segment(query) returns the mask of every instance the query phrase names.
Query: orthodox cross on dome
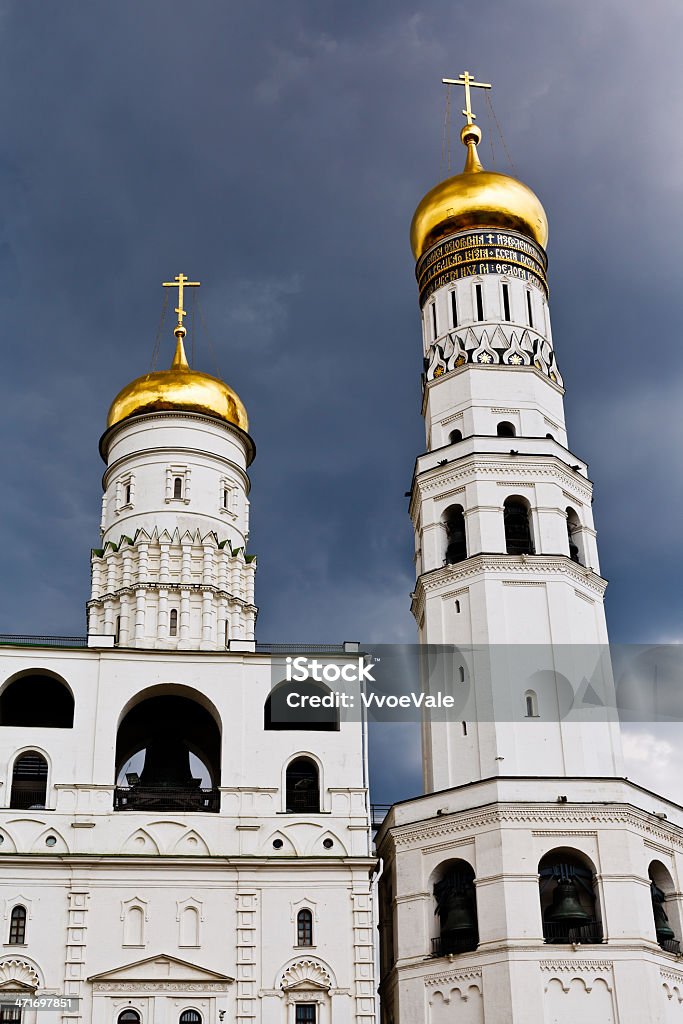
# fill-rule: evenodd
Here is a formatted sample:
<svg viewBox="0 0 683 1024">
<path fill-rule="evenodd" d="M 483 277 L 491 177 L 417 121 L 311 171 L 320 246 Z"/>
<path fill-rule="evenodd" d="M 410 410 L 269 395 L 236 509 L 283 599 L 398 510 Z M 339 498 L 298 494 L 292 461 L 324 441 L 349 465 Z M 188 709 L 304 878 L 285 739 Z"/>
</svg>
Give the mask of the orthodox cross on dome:
<svg viewBox="0 0 683 1024">
<path fill-rule="evenodd" d="M 464 86 L 465 92 L 465 109 L 462 110 L 462 114 L 466 117 L 468 126 L 471 126 L 476 119 L 476 115 L 472 111 L 471 106 L 470 87 L 478 87 L 488 89 L 492 87 L 490 83 L 483 83 L 475 81 L 473 76 L 467 71 L 460 74 L 458 79 L 442 78 L 442 84 L 451 85 L 459 85 Z"/>
<path fill-rule="evenodd" d="M 162 283 L 163 287 L 173 287 L 178 289 L 178 305 L 175 310 L 178 316 L 177 324 L 174 333 L 177 337 L 183 338 L 186 333 L 186 329 L 183 324 L 183 319 L 187 314 L 183 307 L 183 293 L 185 287 L 199 287 L 201 282 L 190 281 L 187 276 L 181 273 L 175 277 L 174 281 Z"/>
</svg>

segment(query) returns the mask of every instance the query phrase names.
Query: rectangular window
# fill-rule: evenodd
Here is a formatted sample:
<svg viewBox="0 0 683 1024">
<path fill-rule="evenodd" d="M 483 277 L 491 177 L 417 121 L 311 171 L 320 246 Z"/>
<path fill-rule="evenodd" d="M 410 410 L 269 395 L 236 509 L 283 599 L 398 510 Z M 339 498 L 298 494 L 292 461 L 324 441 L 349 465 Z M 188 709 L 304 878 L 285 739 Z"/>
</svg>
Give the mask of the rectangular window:
<svg viewBox="0 0 683 1024">
<path fill-rule="evenodd" d="M 8 1003 L 5 1003 L 0 1005 L 0 1024 L 21 1024 L 22 1016 L 22 1008 L 14 1006 Z"/>
<path fill-rule="evenodd" d="M 502 286 L 503 310 L 503 318 L 507 321 L 511 320 L 510 311 L 509 288 L 508 283 L 503 283 Z"/>
<path fill-rule="evenodd" d="M 483 321 L 484 317 L 483 308 L 483 304 L 482 287 L 480 283 L 475 286 L 476 312 L 477 316 L 476 317 L 478 321 Z"/>
<path fill-rule="evenodd" d="M 531 328 L 534 326 L 532 306 L 531 292 L 527 289 L 526 294 L 527 308 L 528 324 Z"/>
<path fill-rule="evenodd" d="M 433 332 L 433 339 L 436 339 L 438 335 L 437 328 L 437 322 L 436 305 L 434 301 L 431 305 L 432 326 Z"/>
<path fill-rule="evenodd" d="M 455 290 L 451 290 L 451 303 L 452 325 L 455 329 L 458 325 L 457 299 Z"/>
<path fill-rule="evenodd" d="M 316 1024 L 316 1008 L 315 1004 L 297 1004 L 295 1016 L 295 1024 Z"/>
</svg>

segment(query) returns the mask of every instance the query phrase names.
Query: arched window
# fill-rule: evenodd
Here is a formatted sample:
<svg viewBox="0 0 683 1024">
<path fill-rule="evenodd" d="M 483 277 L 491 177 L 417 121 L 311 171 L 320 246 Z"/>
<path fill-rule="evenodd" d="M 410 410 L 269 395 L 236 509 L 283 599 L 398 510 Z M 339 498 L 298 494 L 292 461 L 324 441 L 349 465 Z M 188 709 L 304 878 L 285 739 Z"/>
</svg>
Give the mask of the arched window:
<svg viewBox="0 0 683 1024">
<path fill-rule="evenodd" d="M 323 731 L 337 731 L 339 727 L 339 710 L 334 707 L 313 707 L 308 703 L 301 707 L 297 696 L 296 706 L 290 706 L 287 699 L 291 694 L 321 698 L 330 697 L 331 691 L 324 683 L 308 679 L 301 681 L 285 681 L 277 685 L 269 694 L 264 705 L 264 730 Z"/>
<path fill-rule="evenodd" d="M 178 632 L 178 610 L 174 608 L 170 610 L 169 623 L 169 634 L 173 637 L 177 636 Z"/>
<path fill-rule="evenodd" d="M 289 764 L 286 773 L 286 812 L 291 813 L 320 813 L 320 798 L 318 769 L 316 764 L 308 758 L 302 757 L 296 759 Z"/>
<path fill-rule="evenodd" d="M 582 527 L 576 512 L 572 507 L 567 507 L 566 512 L 566 517 L 569 551 L 570 558 L 577 563 L 584 564 L 582 545 Z"/>
<path fill-rule="evenodd" d="M 463 436 L 461 430 L 455 429 L 450 432 L 449 437 L 449 443 L 456 443 L 462 440 Z"/>
<path fill-rule="evenodd" d="M 299 911 L 297 915 L 297 946 L 312 946 L 313 942 L 313 916 L 311 910 L 304 908 Z"/>
<path fill-rule="evenodd" d="M 533 554 L 534 552 L 531 534 L 530 517 L 530 509 L 525 500 L 520 498 L 507 498 L 504 503 L 504 525 L 506 545 L 506 553 L 511 554 Z"/>
<path fill-rule="evenodd" d="M 504 437 L 508 438 L 516 436 L 516 428 L 510 421 L 502 421 L 497 424 L 497 437 Z"/>
<path fill-rule="evenodd" d="M 183 482 L 181 477 L 174 477 L 173 494 L 173 499 L 182 499 L 183 495 Z"/>
<path fill-rule="evenodd" d="M 666 951 L 678 954 L 680 950 L 680 929 L 678 907 L 674 898 L 675 888 L 670 874 L 661 862 L 653 860 L 648 869 L 648 874 L 650 881 L 651 898 L 656 938 L 659 945 Z"/>
<path fill-rule="evenodd" d="M 198 1011 L 191 1009 L 182 1012 L 179 1018 L 179 1024 L 202 1024 L 202 1019 L 201 1015 Z"/>
<path fill-rule="evenodd" d="M 439 924 L 439 934 L 433 941 L 432 953 L 439 956 L 462 953 L 476 949 L 478 944 L 478 922 L 473 868 L 466 861 L 456 860 L 446 865 L 438 872 L 433 891 Z"/>
<path fill-rule="evenodd" d="M 532 689 L 525 692 L 525 714 L 527 718 L 534 718 L 539 717 L 538 712 L 538 702 L 536 693 Z"/>
<path fill-rule="evenodd" d="M 115 646 L 118 646 L 120 642 L 121 622 L 121 616 L 117 614 L 115 622 L 115 631 L 114 642 Z"/>
<path fill-rule="evenodd" d="M 47 762 L 43 755 L 35 751 L 29 751 L 20 755 L 14 763 L 12 781 L 10 807 L 18 809 L 44 809 L 46 802 L 48 767 Z"/>
<path fill-rule="evenodd" d="M 11 910 L 9 940 L 9 944 L 14 945 L 25 945 L 27 912 L 25 907 L 21 905 L 17 905 Z"/>
<path fill-rule="evenodd" d="M 117 1019 L 117 1024 L 141 1024 L 141 1018 L 139 1012 L 133 1009 L 126 1009 L 120 1013 Z"/>
<path fill-rule="evenodd" d="M 32 671 L 15 678 L 6 685 L 0 696 L 0 725 L 7 726 L 53 728 L 69 728 L 73 727 L 74 707 L 74 699 L 66 683 L 60 678 L 38 671 Z"/>
<path fill-rule="evenodd" d="M 453 505 L 446 509 L 442 517 L 446 533 L 446 544 L 445 563 L 454 564 L 467 558 L 466 532 L 463 506 L 459 505 Z"/>
<path fill-rule="evenodd" d="M 548 943 L 558 944 L 579 943 L 597 944 L 602 942 L 602 928 L 599 917 L 595 885 L 595 868 L 586 857 L 577 851 L 568 849 L 557 849 L 545 855 L 539 863 L 539 881 L 544 940 Z"/>
</svg>

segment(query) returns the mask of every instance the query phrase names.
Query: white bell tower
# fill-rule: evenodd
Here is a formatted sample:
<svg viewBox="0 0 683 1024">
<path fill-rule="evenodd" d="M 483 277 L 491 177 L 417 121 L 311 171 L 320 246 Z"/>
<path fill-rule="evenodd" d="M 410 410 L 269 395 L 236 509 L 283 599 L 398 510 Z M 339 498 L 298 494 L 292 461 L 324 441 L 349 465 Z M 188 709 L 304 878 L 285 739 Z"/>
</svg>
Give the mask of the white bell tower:
<svg viewBox="0 0 683 1024">
<path fill-rule="evenodd" d="M 600 576 L 587 465 L 569 449 L 564 419 L 562 382 L 553 347 L 548 302 L 545 211 L 532 191 L 516 179 L 483 169 L 476 151 L 481 135 L 470 106 L 470 74 L 448 84 L 465 85 L 465 171 L 435 186 L 418 205 L 411 228 L 422 315 L 426 451 L 417 460 L 409 504 L 415 533 L 416 583 L 412 606 L 427 667 L 437 663 L 444 646 L 455 653 L 435 679 L 459 701 L 457 714 L 423 719 L 424 795 L 392 806 L 375 840 L 383 865 L 380 887 L 381 993 L 383 1024 L 674 1024 L 683 1024 L 683 897 L 683 808 L 623 779 L 619 726 L 604 709 L 615 705 L 602 596 L 607 582 Z M 588 672 L 582 698 L 576 664 Z"/>
<path fill-rule="evenodd" d="M 239 643 L 253 643 L 257 609 L 254 604 L 255 559 L 245 552 L 249 533 L 249 479 L 246 471 L 255 454 L 244 406 L 235 392 L 219 379 L 189 368 L 184 348 L 183 288 L 199 285 L 182 275 L 164 285 L 178 288 L 175 358 L 169 370 L 149 373 L 126 386 L 113 401 L 99 449 L 107 466 L 103 477 L 102 548 L 92 552 L 92 592 L 88 606 L 89 636 L 113 636 L 115 644 L 127 647 L 188 650 L 220 650 Z"/>
<path fill-rule="evenodd" d="M 546 272 L 547 220 L 539 200 L 522 182 L 483 170 L 476 151 L 481 131 L 470 121 L 461 134 L 468 153 L 463 177 L 489 193 L 488 224 L 470 216 L 468 189 L 453 193 L 444 182 L 426 195 L 416 210 L 411 231 L 422 314 L 424 364 L 423 401 L 427 450 L 417 461 L 410 506 L 415 532 L 417 582 L 412 606 L 422 644 L 455 644 L 462 647 L 522 644 L 538 647 L 539 667 L 549 662 L 551 648 L 583 644 L 586 653 L 608 644 L 603 602 L 606 583 L 600 576 L 592 509 L 592 486 L 585 463 L 569 449 L 564 419 L 562 382 L 552 343 Z M 580 729 L 560 722 L 563 695 L 543 681 L 543 693 L 506 680 L 497 696 L 466 659 L 461 669 L 477 694 L 470 706 L 478 721 L 426 725 L 424 740 L 425 789 L 437 790 L 500 774 L 621 775 L 619 732 L 607 723 Z M 536 730 L 534 744 L 528 743 L 527 717 L 541 717 L 546 724 Z M 605 679 L 602 687 L 610 703 L 612 681 Z M 481 699 L 491 702 L 491 714 L 481 714 Z"/>
</svg>

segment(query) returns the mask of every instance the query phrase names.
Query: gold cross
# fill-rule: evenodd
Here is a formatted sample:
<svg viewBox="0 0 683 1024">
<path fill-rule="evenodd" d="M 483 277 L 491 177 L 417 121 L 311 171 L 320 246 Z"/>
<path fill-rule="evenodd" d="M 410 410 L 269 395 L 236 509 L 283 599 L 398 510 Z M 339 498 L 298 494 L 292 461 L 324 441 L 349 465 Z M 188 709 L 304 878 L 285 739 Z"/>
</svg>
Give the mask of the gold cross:
<svg viewBox="0 0 683 1024">
<path fill-rule="evenodd" d="M 491 84 L 476 82 L 471 74 L 467 71 L 460 74 L 458 79 L 442 78 L 442 84 L 453 85 L 462 85 L 465 89 L 465 108 L 462 112 L 466 118 L 468 125 L 472 125 L 476 117 L 471 108 L 470 87 L 479 87 L 487 89 L 492 88 Z"/>
<path fill-rule="evenodd" d="M 175 277 L 174 281 L 162 283 L 164 287 L 178 287 L 178 306 L 175 310 L 178 316 L 177 325 L 174 334 L 180 332 L 184 337 L 185 331 L 183 323 L 183 317 L 187 315 L 183 307 L 183 295 L 184 287 L 200 287 L 200 282 L 189 281 L 187 277 L 181 273 Z"/>
</svg>

